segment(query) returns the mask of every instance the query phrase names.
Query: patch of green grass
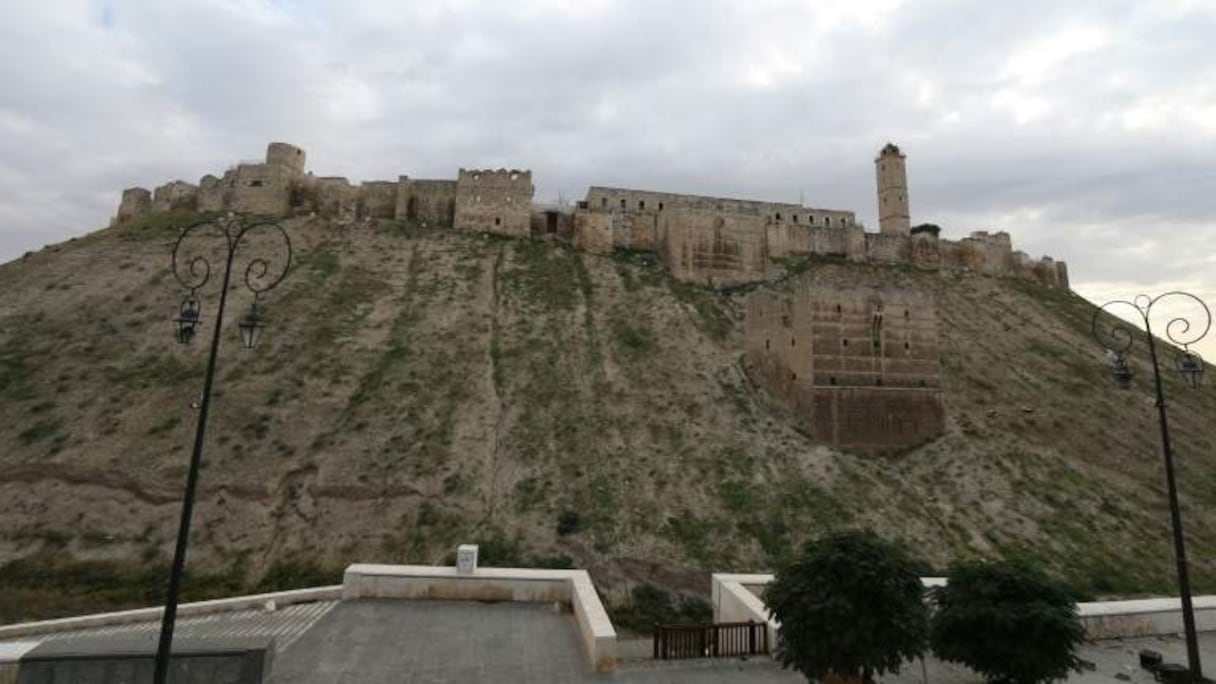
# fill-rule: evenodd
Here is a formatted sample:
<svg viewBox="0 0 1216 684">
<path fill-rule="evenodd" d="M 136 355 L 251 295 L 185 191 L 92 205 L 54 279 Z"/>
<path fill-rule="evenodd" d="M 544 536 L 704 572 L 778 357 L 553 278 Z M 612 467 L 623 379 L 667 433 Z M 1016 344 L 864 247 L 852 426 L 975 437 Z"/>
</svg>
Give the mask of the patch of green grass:
<svg viewBox="0 0 1216 684">
<path fill-rule="evenodd" d="M 591 282 L 585 276 L 581 255 L 569 249 L 556 247 L 550 243 L 537 241 L 526 241 L 515 244 L 511 251 L 512 257 L 506 268 L 502 269 L 499 276 L 504 293 L 514 297 L 523 306 L 545 310 L 556 310 L 572 308 L 586 295 Z"/>
<path fill-rule="evenodd" d="M 312 280 L 316 283 L 323 282 L 339 271 L 341 263 L 337 255 L 325 246 L 319 246 L 310 253 L 305 263 L 309 267 Z"/>
<path fill-rule="evenodd" d="M 548 494 L 548 485 L 535 476 L 518 481 L 514 488 L 514 495 L 515 509 L 519 512 L 527 512 L 535 508 L 545 500 Z"/>
<path fill-rule="evenodd" d="M 158 212 L 139 217 L 118 229 L 118 234 L 123 241 L 141 241 L 162 238 L 176 238 L 182 229 L 199 222 L 220 217 L 222 212 L 202 212 L 180 209 L 162 212 Z"/>
<path fill-rule="evenodd" d="M 689 510 L 684 510 L 676 515 L 668 518 L 662 530 L 663 535 L 678 543 L 688 557 L 704 564 L 710 560 L 709 547 L 710 536 L 713 529 L 712 523 L 706 519 L 701 518 Z"/>
<path fill-rule="evenodd" d="M 712 606 L 703 597 L 677 594 L 652 584 L 644 583 L 633 586 L 626 600 L 608 604 L 607 608 L 613 624 L 635 634 L 651 634 L 655 625 L 692 624 L 704 624 L 712 621 Z"/>
<path fill-rule="evenodd" d="M 255 593 L 264 593 L 340 584 L 342 580 L 342 569 L 327 567 L 306 554 L 298 553 L 275 561 L 252 588 Z"/>
<path fill-rule="evenodd" d="M 646 287 L 654 287 L 662 285 L 669 277 L 666 269 L 662 264 L 657 253 L 650 251 L 637 251 L 620 248 L 615 248 L 611 254 L 618 275 L 621 279 L 623 285 L 627 292 L 636 292 Z"/>
<path fill-rule="evenodd" d="M 63 425 L 61 419 L 57 417 L 50 418 L 38 421 L 18 434 L 18 438 L 23 444 L 28 445 L 56 436 L 61 430 Z"/>
<path fill-rule="evenodd" d="M 700 329 L 713 340 L 724 341 L 734 329 L 734 322 L 728 313 L 726 295 L 700 285 L 669 279 L 670 290 L 678 299 L 691 307 L 695 314 L 694 320 Z"/>
<path fill-rule="evenodd" d="M 724 508 L 733 513 L 746 513 L 758 507 L 761 502 L 761 493 L 756 491 L 755 487 L 749 483 L 737 480 L 727 480 L 719 484 L 717 491 L 721 502 Z"/>
<path fill-rule="evenodd" d="M 145 389 L 151 387 L 175 387 L 201 378 L 205 370 L 202 362 L 188 358 L 184 360 L 173 354 L 155 355 L 150 354 L 125 360 L 123 364 L 113 363 L 101 368 L 107 382 L 117 385 L 134 386 Z"/>
<path fill-rule="evenodd" d="M 62 550 L 48 549 L 0 566 L 0 623 L 64 617 L 94 612 L 154 606 L 163 602 L 169 574 L 168 563 L 158 559 L 149 562 L 81 560 Z M 234 562 L 229 568 L 218 571 L 187 570 L 182 587 L 182 601 L 194 601 L 235 595 L 243 592 L 245 568 L 243 562 Z"/>
<path fill-rule="evenodd" d="M 640 322 L 636 320 L 632 323 L 620 318 L 614 318 L 613 323 L 613 332 L 617 350 L 622 357 L 632 360 L 642 358 L 652 353 L 658 347 L 653 333 Z"/>
<path fill-rule="evenodd" d="M 148 430 L 148 435 L 156 435 L 171 431 L 181 423 L 181 417 L 176 415 L 168 418 L 152 427 Z"/>
</svg>

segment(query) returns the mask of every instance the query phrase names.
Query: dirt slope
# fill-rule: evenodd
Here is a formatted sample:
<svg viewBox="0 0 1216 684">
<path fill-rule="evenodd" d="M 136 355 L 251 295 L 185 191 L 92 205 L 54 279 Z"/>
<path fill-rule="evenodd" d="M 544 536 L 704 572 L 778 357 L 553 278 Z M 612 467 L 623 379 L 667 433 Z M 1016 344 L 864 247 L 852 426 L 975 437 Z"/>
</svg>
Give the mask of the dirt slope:
<svg viewBox="0 0 1216 684">
<path fill-rule="evenodd" d="M 934 293 L 939 314 L 948 434 L 899 458 L 857 458 L 811 443 L 747 381 L 740 367 L 743 291 L 722 294 L 672 281 L 649 255 L 595 256 L 550 242 L 524 242 L 414 228 L 390 222 L 340 225 L 316 218 L 286 221 L 297 252 L 294 271 L 265 301 L 271 321 L 263 346 L 250 353 L 239 348 L 234 321 L 249 299 L 234 289 L 228 315 L 190 556 L 199 595 L 302 581 L 351 561 L 440 562 L 461 542 L 479 539 L 492 560 L 587 567 L 609 591 L 643 579 L 690 591 L 706 585 L 710 570 L 763 570 L 806 538 L 843 526 L 867 526 L 905 542 L 932 565 L 975 554 L 1034 553 L 1089 593 L 1123 595 L 1170 590 L 1172 567 L 1164 484 L 1144 349 L 1134 360 L 1135 387 L 1119 392 L 1088 329 L 1092 305 L 1073 295 L 1018 281 L 816 261 L 793 264 L 800 277 L 827 283 L 913 288 Z M 186 348 L 173 342 L 171 321 L 183 293 L 167 270 L 178 215 L 129 228 L 106 230 L 0 265 L 0 562 L 28 559 L 0 570 L 0 619 L 149 601 L 172 545 L 205 361 L 205 338 Z M 1210 387 L 1195 393 L 1171 378 L 1168 385 L 1197 586 L 1216 591 L 1216 454 L 1212 448 L 1216 400 Z M 215 288 L 204 293 L 205 336 L 214 324 Z M 117 583 L 140 587 L 138 596 L 96 589 Z M 32 586 L 80 596 L 68 605 Z"/>
</svg>

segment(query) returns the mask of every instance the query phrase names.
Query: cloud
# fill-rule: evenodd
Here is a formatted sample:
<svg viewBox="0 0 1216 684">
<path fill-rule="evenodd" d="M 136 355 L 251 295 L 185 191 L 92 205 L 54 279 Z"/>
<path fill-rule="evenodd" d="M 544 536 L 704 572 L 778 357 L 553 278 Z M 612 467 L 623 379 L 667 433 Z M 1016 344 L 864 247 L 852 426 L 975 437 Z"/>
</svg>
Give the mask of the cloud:
<svg viewBox="0 0 1216 684">
<path fill-rule="evenodd" d="M 457 166 L 532 167 L 540 200 L 579 196 L 593 183 L 792 201 L 851 209 L 875 227 L 872 158 L 883 142 L 896 141 L 908 152 L 913 219 L 939 223 L 954 238 L 978 229 L 1010 230 L 1018 248 L 1067 260 L 1078 292 L 1112 294 L 1123 284 L 1149 291 L 1184 282 L 1216 302 L 1211 256 L 1216 245 L 1216 45 L 1216 1 L 1066 3 L 1038 0 L 1017 3 L 875 0 L 840 2 L 688 0 L 523 0 L 512 2 L 245 0 L 66 0 L 9 7 L 0 37 L 0 261 L 106 224 L 124 187 L 198 178 L 243 158 L 257 158 L 271 139 L 301 144 L 316 172 L 366 179 L 453 177 Z"/>
</svg>

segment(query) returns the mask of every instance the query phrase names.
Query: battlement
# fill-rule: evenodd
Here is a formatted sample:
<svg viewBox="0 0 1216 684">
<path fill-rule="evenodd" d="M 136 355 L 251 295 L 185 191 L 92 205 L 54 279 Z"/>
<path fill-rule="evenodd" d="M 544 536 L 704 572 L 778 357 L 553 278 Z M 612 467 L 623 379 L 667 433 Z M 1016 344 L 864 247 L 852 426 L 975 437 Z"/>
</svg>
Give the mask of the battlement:
<svg viewBox="0 0 1216 684">
<path fill-rule="evenodd" d="M 468 169 L 460 168 L 458 172 L 455 201 L 454 228 L 458 230 L 487 232 L 518 237 L 528 237 L 531 232 L 531 206 L 534 190 L 530 171 L 515 169 Z"/>
<path fill-rule="evenodd" d="M 783 275 L 781 260 L 792 257 L 831 256 L 858 262 L 909 264 L 921 270 L 967 271 L 993 276 L 1024 277 L 1051 286 L 1069 287 L 1067 264 L 1048 257 L 1034 258 L 1014 249 L 1008 232 L 976 231 L 959 240 L 940 239 L 937 230 L 910 231 L 905 153 L 889 142 L 875 159 L 881 232 L 867 232 L 851 211 L 794 204 L 592 185 L 576 209 L 533 204 L 532 172 L 524 169 L 458 168 L 456 179 L 414 179 L 402 174 L 395 181 L 375 180 L 354 184 L 342 177 L 319 177 L 305 171 L 305 150 L 289 143 L 273 142 L 267 145 L 265 161 L 242 162 L 220 176 L 204 175 L 197 186 L 178 180 L 157 187 L 154 193 L 140 187 L 125 190 L 112 225 L 120 225 L 144 214 L 180 209 L 228 211 L 275 216 L 314 214 L 350 221 L 358 219 L 397 219 L 435 226 L 518 237 L 545 236 L 568 240 L 581 249 L 604 252 L 619 248 L 657 252 L 676 278 L 720 287 L 757 282 Z"/>
</svg>

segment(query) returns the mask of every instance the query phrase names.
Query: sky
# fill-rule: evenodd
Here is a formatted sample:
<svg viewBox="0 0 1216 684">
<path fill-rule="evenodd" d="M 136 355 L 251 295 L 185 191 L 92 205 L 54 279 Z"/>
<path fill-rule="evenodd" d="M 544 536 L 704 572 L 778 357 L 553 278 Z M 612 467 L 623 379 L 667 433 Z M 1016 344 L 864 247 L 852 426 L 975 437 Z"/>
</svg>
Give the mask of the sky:
<svg viewBox="0 0 1216 684">
<path fill-rule="evenodd" d="M 949 239 L 982 230 L 1011 232 L 1015 249 L 1068 261 L 1074 290 L 1096 302 L 1182 288 L 1216 306 L 1216 40 L 1216 0 L 1069 1 L 725 0 L 407 0 L 0 0 L 0 261 L 106 226 L 124 188 L 198 178 L 263 155 L 267 141 L 282 140 L 305 148 L 310 171 L 353 179 L 454 178 L 458 167 L 531 168 L 539 201 L 580 199 L 592 184 L 792 202 L 854 211 L 871 230 L 877 230 L 873 158 L 885 142 L 896 142 L 907 155 L 912 221 L 937 223 Z M 1216 360 L 1216 331 L 1199 351 Z"/>
</svg>

